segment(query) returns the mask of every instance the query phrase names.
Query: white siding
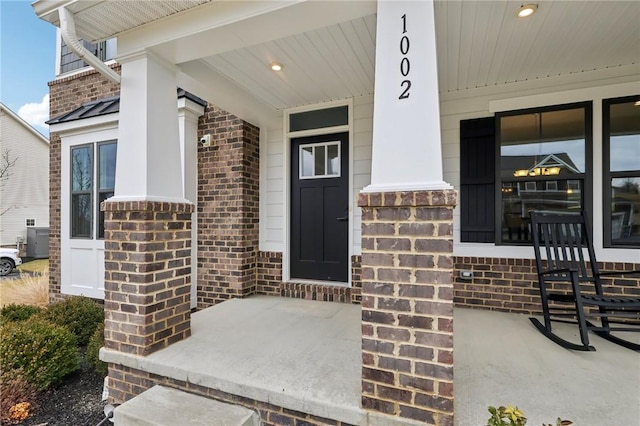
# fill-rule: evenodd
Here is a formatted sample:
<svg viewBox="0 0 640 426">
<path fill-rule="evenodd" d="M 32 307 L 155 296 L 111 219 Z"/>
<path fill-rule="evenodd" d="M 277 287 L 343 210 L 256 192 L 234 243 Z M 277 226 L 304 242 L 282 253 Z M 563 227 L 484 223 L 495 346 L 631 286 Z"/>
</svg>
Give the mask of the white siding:
<svg viewBox="0 0 640 426">
<path fill-rule="evenodd" d="M 0 184 L 0 212 L 7 210 L 0 218 L 0 245 L 4 246 L 11 245 L 15 246 L 18 236 L 26 243 L 27 234 L 26 219 L 35 219 L 35 227 L 49 227 L 49 144 L 32 129 L 27 123 L 7 112 L 3 108 L 0 112 L 0 155 L 9 149 L 11 159 L 17 160 L 14 166 L 9 171 L 11 175 Z"/>
<path fill-rule="evenodd" d="M 265 141 L 261 143 L 261 170 L 262 182 L 260 182 L 261 193 L 260 236 L 260 249 L 264 251 L 270 251 L 283 252 L 285 248 L 284 235 L 286 219 L 284 208 L 285 174 L 284 164 L 285 160 L 284 145 L 283 141 L 284 135 L 282 127 L 277 129 L 268 129 L 260 135 L 265 135 Z"/>
<path fill-rule="evenodd" d="M 372 140 L 373 118 L 373 95 L 355 98 L 353 104 L 353 182 L 353 219 L 352 223 L 353 241 L 353 254 L 361 254 L 361 209 L 357 206 L 359 192 L 366 186 L 370 184 L 371 176 Z"/>
<path fill-rule="evenodd" d="M 613 249 L 604 249 L 602 234 L 603 223 L 602 200 L 602 99 L 625 96 L 639 93 L 638 77 L 639 67 L 627 67 L 626 70 L 615 69 L 607 72 L 582 73 L 572 76 L 555 77 L 536 81 L 511 84 L 441 95 L 441 123 L 444 171 L 444 180 L 459 189 L 460 184 L 459 171 L 459 128 L 460 120 L 492 116 L 496 112 L 584 101 L 593 101 L 593 163 L 591 169 L 594 178 L 593 215 L 594 246 L 597 250 L 598 261 L 640 262 L 640 255 L 637 250 Z M 454 215 L 454 254 L 460 256 L 477 256 L 519 258 L 533 258 L 533 253 L 530 247 L 498 246 L 492 244 L 460 243 L 460 208 L 456 208 Z"/>
</svg>

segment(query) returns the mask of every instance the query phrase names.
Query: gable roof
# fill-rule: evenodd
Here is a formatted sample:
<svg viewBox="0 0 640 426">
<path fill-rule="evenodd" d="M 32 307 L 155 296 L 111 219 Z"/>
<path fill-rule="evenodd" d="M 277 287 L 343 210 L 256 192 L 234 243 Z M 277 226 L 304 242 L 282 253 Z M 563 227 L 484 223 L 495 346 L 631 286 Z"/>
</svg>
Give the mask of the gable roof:
<svg viewBox="0 0 640 426">
<path fill-rule="evenodd" d="M 50 143 L 49 139 L 28 123 L 0 101 L 0 111 L 5 112 L 17 122 L 30 132 L 34 134 L 40 140 L 48 145 Z"/>
</svg>

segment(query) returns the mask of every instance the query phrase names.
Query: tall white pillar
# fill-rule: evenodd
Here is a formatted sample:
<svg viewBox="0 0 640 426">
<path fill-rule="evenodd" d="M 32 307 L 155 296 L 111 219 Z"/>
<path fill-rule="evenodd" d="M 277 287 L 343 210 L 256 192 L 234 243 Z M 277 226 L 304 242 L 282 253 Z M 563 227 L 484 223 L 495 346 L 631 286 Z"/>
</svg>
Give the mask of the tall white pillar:
<svg viewBox="0 0 640 426">
<path fill-rule="evenodd" d="M 419 190 L 450 189 L 450 185 L 443 181 L 436 47 L 433 1 L 397 1 L 379 0 L 378 4 L 377 23 L 372 167 L 371 183 L 363 192 L 386 192 Z"/>
<path fill-rule="evenodd" d="M 157 201 L 182 203 L 187 202 L 184 192 L 181 150 L 178 121 L 176 69 L 147 52 L 140 53 L 119 59 L 122 65 L 116 178 L 115 195 L 110 201 Z"/>
<path fill-rule="evenodd" d="M 178 117 L 181 146 L 181 159 L 184 172 L 183 179 L 183 189 L 184 197 L 194 205 L 194 210 L 191 215 L 192 219 L 191 234 L 192 239 L 191 248 L 191 308 L 197 307 L 197 234 L 198 230 L 197 223 L 197 213 L 198 147 L 199 142 L 197 136 L 198 119 L 204 112 L 204 106 L 196 103 L 186 97 L 178 98 Z"/>
</svg>

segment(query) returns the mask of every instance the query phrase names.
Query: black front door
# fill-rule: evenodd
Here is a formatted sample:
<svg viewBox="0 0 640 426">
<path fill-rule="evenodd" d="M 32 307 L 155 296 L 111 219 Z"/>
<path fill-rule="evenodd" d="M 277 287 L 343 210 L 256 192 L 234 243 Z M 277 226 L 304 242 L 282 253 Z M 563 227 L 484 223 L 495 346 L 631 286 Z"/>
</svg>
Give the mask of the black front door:
<svg viewBox="0 0 640 426">
<path fill-rule="evenodd" d="M 291 208 L 291 257 L 290 268 L 291 278 L 347 282 L 349 267 L 348 251 L 349 213 L 348 189 L 349 185 L 348 156 L 348 133 L 335 134 L 297 138 L 292 139 Z"/>
</svg>

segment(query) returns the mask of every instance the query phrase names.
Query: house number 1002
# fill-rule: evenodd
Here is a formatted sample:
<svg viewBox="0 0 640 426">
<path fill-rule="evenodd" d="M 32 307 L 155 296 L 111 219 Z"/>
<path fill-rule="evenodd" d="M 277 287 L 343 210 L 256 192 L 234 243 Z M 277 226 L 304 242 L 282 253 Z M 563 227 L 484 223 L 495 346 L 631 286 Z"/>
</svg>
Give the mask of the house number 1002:
<svg viewBox="0 0 640 426">
<path fill-rule="evenodd" d="M 399 97 L 400 100 L 409 98 L 411 85 L 411 80 L 407 78 L 410 72 L 410 60 L 406 55 L 408 54 L 410 47 L 410 40 L 407 34 L 407 25 L 406 14 L 401 16 L 402 22 L 402 32 L 403 36 L 400 40 L 400 51 L 403 57 L 400 63 L 400 71 L 402 75 L 405 79 L 401 81 L 400 85 L 403 90 Z"/>
</svg>

